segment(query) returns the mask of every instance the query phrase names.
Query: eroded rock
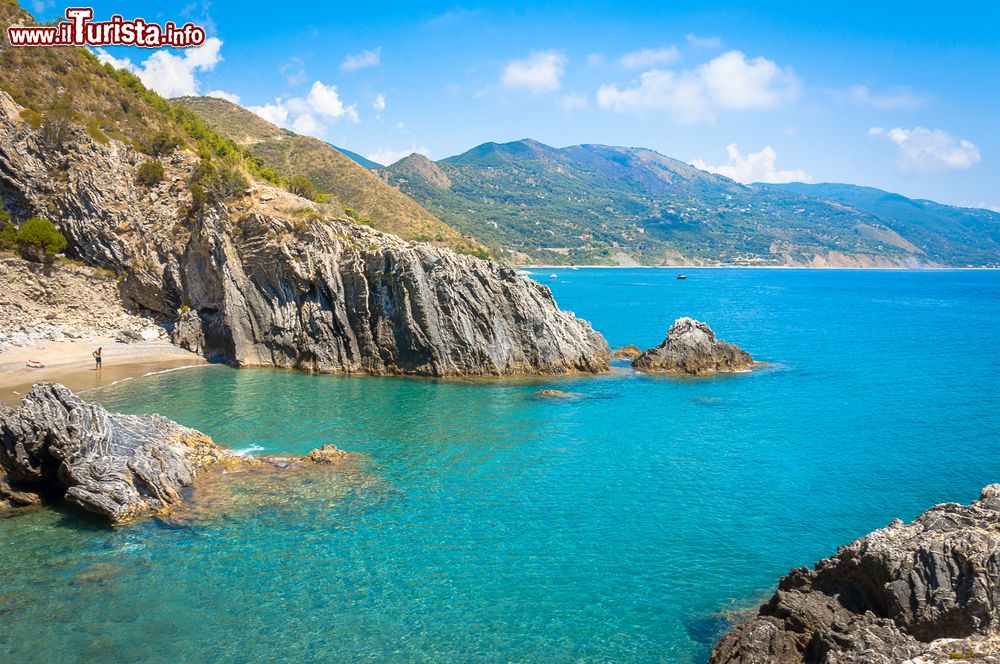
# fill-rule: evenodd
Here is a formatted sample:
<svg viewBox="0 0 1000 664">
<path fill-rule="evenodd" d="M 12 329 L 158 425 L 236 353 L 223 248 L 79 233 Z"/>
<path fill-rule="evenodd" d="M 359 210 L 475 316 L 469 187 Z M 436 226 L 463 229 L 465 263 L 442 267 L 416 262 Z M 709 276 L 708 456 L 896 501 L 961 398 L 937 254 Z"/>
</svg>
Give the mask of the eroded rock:
<svg viewBox="0 0 1000 664">
<path fill-rule="evenodd" d="M 880 663 L 941 664 L 951 661 L 1000 662 L 1000 484 L 986 486 L 979 500 L 967 506 L 951 503 L 936 505 L 908 525 L 898 520 L 842 548 L 837 554 L 818 563 L 814 569 L 798 568 L 782 579 L 774 596 L 759 609 L 758 615 L 727 634 L 713 651 L 709 664 L 802 664 Z"/>
<path fill-rule="evenodd" d="M 67 500 L 118 524 L 165 511 L 182 500 L 181 489 L 191 485 L 200 469 L 218 464 L 236 465 L 243 462 L 201 434 L 158 415 L 127 415 L 110 413 L 100 405 L 87 403 L 64 386 L 52 383 L 39 383 L 32 388 L 16 409 L 0 404 L 0 464 L 15 492 L 4 490 L 6 498 L 20 503 L 19 494 L 56 497 Z"/>
<path fill-rule="evenodd" d="M 669 330 L 666 339 L 657 347 L 647 350 L 633 361 L 632 366 L 640 371 L 698 375 L 716 373 L 745 371 L 753 368 L 756 364 L 750 354 L 733 344 L 717 339 L 712 329 L 705 323 L 686 317 L 676 320 Z"/>
</svg>

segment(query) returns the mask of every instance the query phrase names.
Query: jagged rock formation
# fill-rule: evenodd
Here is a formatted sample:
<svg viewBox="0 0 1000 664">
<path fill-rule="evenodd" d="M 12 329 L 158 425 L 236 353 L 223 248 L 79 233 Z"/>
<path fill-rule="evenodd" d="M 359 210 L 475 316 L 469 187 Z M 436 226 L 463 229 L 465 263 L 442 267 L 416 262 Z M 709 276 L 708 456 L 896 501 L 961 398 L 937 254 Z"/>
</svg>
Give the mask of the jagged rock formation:
<svg viewBox="0 0 1000 664">
<path fill-rule="evenodd" d="M 2 493 L 11 503 L 39 503 L 43 497 L 61 498 L 107 518 L 111 523 L 118 524 L 165 511 L 180 501 L 182 489 L 191 485 L 198 471 L 206 466 L 243 463 L 239 458 L 226 452 L 201 433 L 179 425 L 159 415 L 126 415 L 110 413 L 100 405 L 87 403 L 62 385 L 40 382 L 25 396 L 17 410 L 0 403 L 0 467 L 8 476 Z"/>
<path fill-rule="evenodd" d="M 745 371 L 754 367 L 755 363 L 751 356 L 737 346 L 718 339 L 712 329 L 705 323 L 685 317 L 676 320 L 669 330 L 666 339 L 658 346 L 643 353 L 633 361 L 632 366 L 641 371 L 676 373 L 695 375 L 723 372 Z"/>
<path fill-rule="evenodd" d="M 129 415 L 110 413 L 99 404 L 87 403 L 64 386 L 53 383 L 37 383 L 14 409 L 0 402 L 0 509 L 66 500 L 103 517 L 116 526 L 147 516 L 165 514 L 184 501 L 198 476 L 226 476 L 235 471 L 273 471 L 296 467 L 337 465 L 356 456 L 329 443 L 301 457 L 242 456 L 223 448 L 201 433 L 158 415 Z"/>
<path fill-rule="evenodd" d="M 165 160 L 166 178 L 149 189 L 135 183 L 134 172 L 142 158 L 119 141 L 99 145 L 80 132 L 59 151 L 44 145 L 37 131 L 20 119 L 18 106 L 0 91 L 0 194 L 18 214 L 47 210 L 68 237 L 73 255 L 123 275 L 122 290 L 129 301 L 147 310 L 180 320 L 172 333 L 175 343 L 241 366 L 277 366 L 321 372 L 361 372 L 378 374 L 489 375 L 606 371 L 609 359 L 607 343 L 585 322 L 557 308 L 549 289 L 494 263 L 403 240 L 345 220 L 326 218 L 315 204 L 264 185 L 256 185 L 246 199 L 211 209 L 191 220 L 181 212 L 190 199 L 185 182 L 196 164 L 193 154 L 181 152 Z"/>
<path fill-rule="evenodd" d="M 814 570 L 800 567 L 782 579 L 774 596 L 759 609 L 758 615 L 727 634 L 713 651 L 709 664 L 888 664 L 902 662 L 913 664 L 941 664 L 952 661 L 1000 662 L 1000 483 L 985 487 L 979 500 L 967 506 L 951 503 L 936 505 L 909 524 L 896 520 L 843 548 L 833 557 L 820 561 Z"/>
</svg>

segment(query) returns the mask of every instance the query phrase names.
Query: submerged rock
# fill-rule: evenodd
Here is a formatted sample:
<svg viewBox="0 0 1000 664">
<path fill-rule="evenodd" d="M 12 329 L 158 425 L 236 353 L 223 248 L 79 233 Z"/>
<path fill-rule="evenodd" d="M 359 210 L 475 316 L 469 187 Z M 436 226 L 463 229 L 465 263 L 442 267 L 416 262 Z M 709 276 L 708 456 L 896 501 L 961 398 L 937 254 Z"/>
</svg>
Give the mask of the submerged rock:
<svg viewBox="0 0 1000 664">
<path fill-rule="evenodd" d="M 532 395 L 536 398 L 543 399 L 572 399 L 580 397 L 580 394 L 553 389 L 545 389 L 537 391 Z"/>
<path fill-rule="evenodd" d="M 937 664 L 951 661 L 1000 662 L 1000 484 L 985 487 L 979 500 L 967 506 L 951 503 L 936 505 L 908 525 L 898 520 L 842 548 L 835 556 L 819 561 L 814 569 L 798 568 L 782 579 L 774 596 L 759 609 L 758 615 L 728 633 L 712 652 L 711 664 L 886 663 Z"/>
<path fill-rule="evenodd" d="M 216 464 L 239 464 L 241 460 L 225 451 L 206 436 L 158 415 L 127 415 L 111 413 L 98 404 L 88 404 L 62 385 L 40 382 L 32 387 L 16 409 L 0 404 L 0 465 L 17 492 L 5 491 L 6 497 L 17 504 L 25 502 L 19 494 L 61 498 L 100 515 L 117 524 L 165 511 L 181 500 L 181 490 L 192 483 L 199 469 Z"/>
<path fill-rule="evenodd" d="M 633 344 L 629 344 L 618 349 L 612 353 L 613 357 L 620 359 L 634 360 L 643 354 L 643 351 L 637 346 Z"/>
<path fill-rule="evenodd" d="M 707 324 L 684 316 L 676 320 L 669 330 L 666 339 L 657 347 L 647 350 L 633 361 L 632 366 L 641 371 L 676 373 L 695 375 L 724 372 L 733 372 L 749 370 L 756 365 L 750 354 L 733 344 L 717 339 L 715 333 Z"/>
</svg>

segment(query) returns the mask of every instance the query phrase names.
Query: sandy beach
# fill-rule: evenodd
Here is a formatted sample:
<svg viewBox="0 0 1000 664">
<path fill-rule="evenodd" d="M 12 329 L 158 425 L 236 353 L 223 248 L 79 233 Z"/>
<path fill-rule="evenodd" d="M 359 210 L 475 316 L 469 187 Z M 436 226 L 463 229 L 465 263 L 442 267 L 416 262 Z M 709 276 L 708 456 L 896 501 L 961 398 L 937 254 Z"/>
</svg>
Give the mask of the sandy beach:
<svg viewBox="0 0 1000 664">
<path fill-rule="evenodd" d="M 12 347 L 0 353 L 0 401 L 15 405 L 35 382 L 48 381 L 59 382 L 78 392 L 99 387 L 127 378 L 140 376 L 153 371 L 188 366 L 206 364 L 205 358 L 162 341 L 121 344 L 110 338 L 96 337 L 87 341 L 76 340 L 59 342 L 45 341 L 31 347 Z M 91 353 L 99 346 L 103 348 L 103 369 L 95 372 Z M 28 359 L 43 361 L 46 365 L 41 370 L 26 367 Z"/>
</svg>

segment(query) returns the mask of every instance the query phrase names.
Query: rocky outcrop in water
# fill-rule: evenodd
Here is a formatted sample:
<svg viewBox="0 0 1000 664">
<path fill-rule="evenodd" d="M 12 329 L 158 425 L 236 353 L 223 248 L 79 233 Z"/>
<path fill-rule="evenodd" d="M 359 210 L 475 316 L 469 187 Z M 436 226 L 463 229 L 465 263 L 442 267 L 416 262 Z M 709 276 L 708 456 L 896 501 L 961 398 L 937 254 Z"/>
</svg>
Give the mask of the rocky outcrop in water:
<svg viewBox="0 0 1000 664">
<path fill-rule="evenodd" d="M 358 456 L 328 444 L 301 456 L 240 456 L 218 445 L 205 435 L 158 415 L 128 415 L 111 413 L 98 404 L 88 403 L 60 384 L 38 382 L 14 409 L 0 402 L 0 510 L 46 502 L 56 503 L 64 500 L 95 513 L 118 525 L 147 516 L 163 514 L 183 502 L 198 477 L 247 474 L 238 471 L 273 471 L 310 466 L 334 466 Z"/>
<path fill-rule="evenodd" d="M 643 351 L 637 346 L 633 344 L 629 344 L 619 348 L 612 353 L 613 357 L 620 359 L 634 360 L 642 355 Z"/>
<path fill-rule="evenodd" d="M 633 361 L 632 366 L 640 371 L 674 373 L 696 375 L 725 372 L 733 372 L 749 370 L 755 366 L 753 358 L 745 351 L 733 344 L 717 339 L 712 329 L 705 323 L 686 317 L 676 320 L 669 330 L 666 339 L 657 347 L 647 350 Z"/>
<path fill-rule="evenodd" d="M 34 386 L 16 409 L 0 404 L 0 465 L 14 491 L 3 490 L 12 503 L 36 502 L 42 498 L 64 499 L 119 524 L 144 516 L 162 512 L 181 501 L 181 490 L 191 485 L 200 469 L 220 464 L 239 465 L 241 460 L 225 451 L 201 433 L 179 425 L 159 415 L 127 415 L 110 413 L 100 405 L 87 403 L 62 385 L 40 382 Z"/>
<path fill-rule="evenodd" d="M 904 662 L 911 664 L 942 664 L 955 661 L 1000 662 L 1000 484 L 986 486 L 979 500 L 967 506 L 951 503 L 936 505 L 908 525 L 898 520 L 842 548 L 835 556 L 820 561 L 814 569 L 798 568 L 782 579 L 774 596 L 759 609 L 758 615 L 727 634 L 713 651 L 709 664 L 888 664 Z"/>
<path fill-rule="evenodd" d="M 241 366 L 277 366 L 320 372 L 435 375 L 492 375 L 605 371 L 610 358 L 606 342 L 589 324 L 558 308 L 548 288 L 521 276 L 507 266 L 400 239 L 330 215 L 328 209 L 261 183 L 253 186 L 247 197 L 191 217 L 182 212 L 191 200 L 186 183 L 197 162 L 193 154 L 181 152 L 163 160 L 165 179 L 150 188 L 135 183 L 136 168 L 145 158 L 115 139 L 101 145 L 80 132 L 59 151 L 46 146 L 35 129 L 19 119 L 19 108 L 0 91 L 0 194 L 15 213 L 26 216 L 43 210 L 61 225 L 75 257 L 122 274 L 122 291 L 129 303 L 176 321 L 172 337 L 175 343 Z"/>
</svg>

